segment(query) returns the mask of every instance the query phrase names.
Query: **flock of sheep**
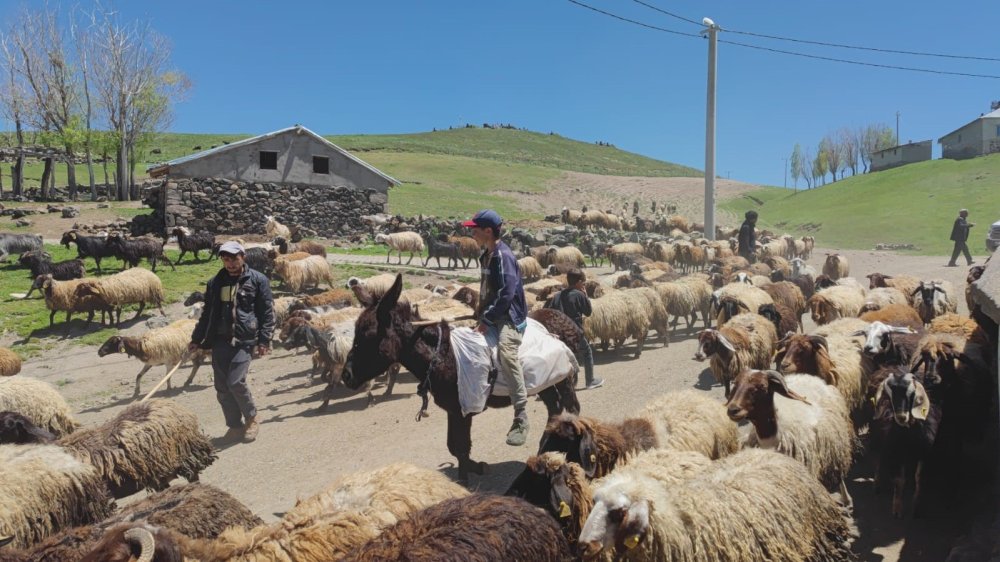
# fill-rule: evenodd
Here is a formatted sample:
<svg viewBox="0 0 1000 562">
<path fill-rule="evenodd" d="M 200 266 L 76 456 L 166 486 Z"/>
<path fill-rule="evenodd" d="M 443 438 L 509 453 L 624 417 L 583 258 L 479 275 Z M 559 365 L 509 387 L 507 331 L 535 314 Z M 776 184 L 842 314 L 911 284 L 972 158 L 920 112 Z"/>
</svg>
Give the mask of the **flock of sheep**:
<svg viewBox="0 0 1000 562">
<path fill-rule="evenodd" d="M 727 395 L 725 405 L 695 390 L 667 392 L 619 423 L 568 413 L 549 419 L 538 450 L 504 496 L 471 493 L 436 472 L 403 463 L 340 477 L 326 489 L 291 506 L 277 523 L 265 524 L 226 492 L 194 482 L 215 457 L 193 414 L 175 402 L 157 399 L 134 404 L 103 424 L 81 429 L 54 386 L 17 375 L 21 359 L 0 348 L 0 560 L 126 561 L 525 560 L 855 560 L 852 545 L 858 535 L 845 479 L 862 442 L 879 459 L 875 486 L 892 488 L 892 515 L 903 518 L 907 480 L 916 480 L 913 514 L 926 511 L 927 461 L 944 459 L 952 470 L 961 466 L 962 445 L 981 438 L 989 415 L 997 326 L 966 296 L 971 316 L 957 315 L 958 289 L 946 282 L 872 273 L 860 283 L 843 255 L 830 254 L 819 271 L 806 264 L 815 241 L 763 234 L 755 264 L 734 255 L 731 241 L 709 242 L 684 217 L 666 217 L 626 234 L 637 222 L 601 212 L 563 212 L 564 222 L 580 229 L 562 231 L 560 244 L 537 244 L 537 237 L 514 235 L 529 308 L 537 312 L 566 282 L 567 269 L 605 258 L 621 272 L 610 285 L 587 281 L 594 314 L 585 319 L 582 336 L 606 349 L 633 341 L 638 357 L 652 331 L 668 346 L 682 318 L 688 335 L 697 337 L 696 360 L 705 361 Z M 336 286 L 323 246 L 307 241 L 291 244 L 288 228 L 270 218 L 266 228 L 274 244 L 248 248 L 247 263 L 283 283 L 289 294 L 275 299 L 276 340 L 289 350 L 304 348 L 312 355 L 313 371 L 326 382 L 324 407 L 341 378 L 352 345 L 361 292 L 377 299 L 391 288 L 396 276 L 384 274 Z M 117 313 L 128 304 L 161 306 L 164 291 L 156 275 L 137 267 L 103 277 L 57 279 L 53 269 L 83 270 L 52 263 L 30 267 L 51 311 Z M 144 363 L 135 383 L 154 365 L 170 369 L 188 358 L 186 347 L 200 308 L 197 292 L 188 299 L 189 317 L 135 336 L 112 336 L 98 354 L 127 353 Z M 479 287 L 447 284 L 409 288 L 400 295 L 419 321 L 472 322 Z M 476 257 L 457 231 L 450 236 L 395 233 L 378 237 L 390 250 L 460 260 Z M 76 242 L 82 259 L 115 256 L 107 239 L 100 245 L 68 232 L 63 243 Z M 178 244 L 195 254 L 216 244 L 211 237 L 179 230 Z M 43 264 L 42 248 L 6 245 L 4 250 Z M 156 493 L 119 511 L 114 501 L 145 489 Z M 163 260 L 160 248 L 127 256 Z M 808 313 L 818 328 L 806 334 L 801 316 Z M 207 357 L 197 353 L 187 384 Z M 387 370 L 389 394 L 400 367 Z M 193 483 L 166 488 L 177 475 Z M 969 284 L 983 272 L 981 265 L 970 270 Z"/>
</svg>

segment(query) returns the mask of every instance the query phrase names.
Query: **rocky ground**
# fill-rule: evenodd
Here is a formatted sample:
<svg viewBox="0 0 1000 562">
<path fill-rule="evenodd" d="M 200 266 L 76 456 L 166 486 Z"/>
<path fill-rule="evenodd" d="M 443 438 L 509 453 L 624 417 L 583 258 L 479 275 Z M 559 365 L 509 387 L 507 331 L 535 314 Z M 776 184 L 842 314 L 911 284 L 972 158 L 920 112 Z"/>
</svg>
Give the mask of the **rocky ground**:
<svg viewBox="0 0 1000 562">
<path fill-rule="evenodd" d="M 219 444 L 219 460 L 202 474 L 202 480 L 228 490 L 267 520 L 276 519 L 299 498 L 316 492 L 344 472 L 370 469 L 402 459 L 455 476 L 454 461 L 445 447 L 445 413 L 431 405 L 430 417 L 418 423 L 413 420 L 420 406 L 415 379 L 404 371 L 393 393 L 368 409 L 365 394 L 339 389 L 327 411 L 318 410 L 324 385 L 309 379 L 309 356 L 278 350 L 270 357 L 253 362 L 250 378 L 262 422 L 260 436 L 254 444 Z M 849 486 L 856 503 L 856 518 L 862 534 L 857 548 L 863 561 L 942 561 L 955 538 L 967 528 L 969 514 L 984 497 L 975 486 L 961 486 L 954 494 L 943 494 L 926 520 L 892 520 L 888 498 L 873 496 L 871 459 L 860 457 Z M 597 373 L 607 381 L 603 388 L 578 394 L 585 414 L 615 421 L 638 410 L 652 395 L 692 387 L 722 401 L 722 388 L 716 385 L 705 364 L 691 360 L 696 348 L 692 333 L 682 333 L 667 348 L 653 343 L 636 359 L 631 344 L 619 352 L 596 353 Z M 57 385 L 86 425 L 108 419 L 133 400 L 134 377 L 141 364 L 121 354 L 98 358 L 95 348 L 66 345 L 26 362 L 22 375 L 37 377 Z M 511 410 L 490 410 L 476 417 L 473 427 L 473 458 L 490 463 L 489 475 L 472 478 L 472 488 L 503 493 L 532 451 L 531 447 L 512 448 L 503 442 L 511 417 Z M 964 286 L 965 268 L 945 268 L 945 257 L 911 257 L 885 253 L 846 251 L 856 277 L 875 271 L 951 280 L 958 287 Z M 175 399 L 197 413 L 207 434 L 220 437 L 226 430 L 211 382 L 211 368 L 205 366 L 189 389 L 177 388 L 190 372 L 186 366 L 177 375 L 175 388 L 158 395 Z M 538 442 L 546 418 L 543 403 L 533 400 L 530 404 L 530 444 Z M 969 468 L 969 482 L 981 478 L 993 462 L 982 462 Z M 165 372 L 155 367 L 141 383 L 148 391 Z M 335 256 L 336 260 L 380 262 L 383 257 Z M 587 271 L 606 281 L 612 279 L 607 269 Z M 811 262 L 818 266 L 824 252 L 818 250 Z M 178 317 L 183 311 L 176 305 L 167 312 Z"/>
</svg>

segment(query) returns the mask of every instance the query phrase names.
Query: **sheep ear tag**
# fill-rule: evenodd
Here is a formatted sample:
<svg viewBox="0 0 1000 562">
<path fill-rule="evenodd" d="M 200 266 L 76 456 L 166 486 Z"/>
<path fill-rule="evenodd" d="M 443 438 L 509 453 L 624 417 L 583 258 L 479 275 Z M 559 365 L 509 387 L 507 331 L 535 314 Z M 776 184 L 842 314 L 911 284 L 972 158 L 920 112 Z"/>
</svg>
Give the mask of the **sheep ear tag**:
<svg viewBox="0 0 1000 562">
<path fill-rule="evenodd" d="M 630 550 L 635 548 L 639 544 L 640 540 L 640 536 L 637 534 L 632 534 L 627 537 L 624 542 L 625 547 Z"/>
<path fill-rule="evenodd" d="M 565 501 L 561 501 L 560 504 L 560 513 L 559 511 L 560 518 L 566 518 L 570 517 L 572 513 L 570 507 Z"/>
<path fill-rule="evenodd" d="M 914 404 L 910 411 L 912 418 L 919 420 L 926 420 L 929 410 L 929 399 L 922 385 L 916 382 L 915 387 L 916 397 L 915 395 Z"/>
<path fill-rule="evenodd" d="M 118 352 L 121 353 L 126 353 L 126 350 L 124 345 L 123 344 L 119 344 Z"/>
</svg>

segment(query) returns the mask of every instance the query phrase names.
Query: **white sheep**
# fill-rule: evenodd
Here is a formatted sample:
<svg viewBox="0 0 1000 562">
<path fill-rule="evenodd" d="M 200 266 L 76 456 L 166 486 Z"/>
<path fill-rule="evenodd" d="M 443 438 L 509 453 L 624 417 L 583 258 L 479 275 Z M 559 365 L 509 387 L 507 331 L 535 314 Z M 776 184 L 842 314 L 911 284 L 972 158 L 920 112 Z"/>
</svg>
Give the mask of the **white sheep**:
<svg viewBox="0 0 1000 562">
<path fill-rule="evenodd" d="M 837 319 L 848 317 L 857 317 L 865 303 L 865 294 L 854 287 L 835 285 L 816 292 L 807 302 L 813 321 L 819 324 L 825 324 Z"/>
<path fill-rule="evenodd" d="M 184 318 L 163 327 L 149 330 L 140 336 L 112 336 L 97 350 L 100 357 L 116 353 L 122 353 L 140 360 L 144 365 L 136 377 L 134 395 L 139 395 L 141 378 L 151 367 L 163 365 L 168 373 L 188 355 L 188 348 L 197 319 Z M 205 358 L 211 356 L 208 350 L 199 350 L 189 355 L 193 368 L 184 386 L 190 385 Z M 167 382 L 169 389 L 171 384 L 169 378 Z"/>
<path fill-rule="evenodd" d="M 15 375 L 20 372 L 22 363 L 20 356 L 12 350 L 6 348 L 0 347 L 0 377 L 6 377 Z"/>
<path fill-rule="evenodd" d="M 72 410 L 54 386 L 44 381 L 24 376 L 0 378 L 0 412 L 5 411 L 15 412 L 28 418 L 34 425 L 51 433 L 58 437 L 72 433 L 80 426 L 73 418 Z"/>
<path fill-rule="evenodd" d="M 612 291 L 599 298 L 592 300 L 592 315 L 584 318 L 584 336 L 591 341 L 600 341 L 602 350 L 607 350 L 610 342 L 614 341 L 619 348 L 624 341 L 630 338 L 637 339 L 636 358 L 641 354 L 643 345 L 650 326 L 650 319 L 646 311 L 637 301 L 627 297 L 620 291 Z"/>
<path fill-rule="evenodd" d="M 653 289 L 649 287 L 639 287 L 625 290 L 621 292 L 628 298 L 633 300 L 636 308 L 645 311 L 649 319 L 651 329 L 655 329 L 659 337 L 664 340 L 665 345 L 669 338 L 669 316 L 667 311 L 659 294 Z"/>
<path fill-rule="evenodd" d="M 266 215 L 265 232 L 268 237 L 272 239 L 278 237 L 286 239 L 291 239 L 292 235 L 290 229 L 286 226 L 277 221 L 272 215 Z"/>
<path fill-rule="evenodd" d="M 120 322 L 121 311 L 125 305 L 139 304 L 139 308 L 136 314 L 136 318 L 141 314 L 147 303 L 157 307 L 161 315 L 165 315 L 162 306 L 165 294 L 162 282 L 156 274 L 143 268 L 134 267 L 112 275 L 99 278 L 95 281 L 80 284 L 75 291 L 78 298 L 90 295 L 96 295 L 114 309 L 116 314 L 116 324 Z"/>
<path fill-rule="evenodd" d="M 773 304 L 773 299 L 769 294 L 758 287 L 744 283 L 731 283 L 724 286 L 716 292 L 718 305 L 717 326 L 721 327 L 734 316 L 747 312 L 755 313 L 763 304 Z"/>
<path fill-rule="evenodd" d="M 409 252 L 410 256 L 407 265 L 411 264 L 414 254 L 421 255 L 424 250 L 424 243 L 419 233 L 413 232 L 398 232 L 390 234 L 380 234 L 376 235 L 374 240 L 376 244 L 386 244 L 388 248 L 386 263 L 388 263 L 392 252 L 394 251 L 398 252 L 398 263 L 401 264 L 401 257 L 403 252 Z"/>
<path fill-rule="evenodd" d="M 618 560 L 683 562 L 771 560 L 775 562 L 812 561 L 837 562 L 855 560 L 850 548 L 856 533 L 852 519 L 800 462 L 771 451 L 748 449 L 714 462 L 702 473 L 679 484 L 668 485 L 647 476 L 624 469 L 611 474 L 595 485 L 593 508 L 580 535 L 579 544 L 585 558 L 591 558 L 606 550 L 605 560 L 612 560 L 612 549 Z"/>
<path fill-rule="evenodd" d="M 892 304 L 897 304 L 908 305 L 910 302 L 909 298 L 896 288 L 888 287 L 881 287 L 870 289 L 865 296 L 865 303 L 863 308 L 868 309 L 880 309 Z"/>
<path fill-rule="evenodd" d="M 330 265 L 323 256 L 310 256 L 304 259 L 288 262 L 279 260 L 275 265 L 275 274 L 281 278 L 293 294 L 301 293 L 309 286 L 318 287 L 320 283 L 325 283 L 333 288 L 334 280 Z"/>
<path fill-rule="evenodd" d="M 362 288 L 372 297 L 379 300 L 392 286 L 395 281 L 396 275 L 388 273 L 383 273 L 367 278 L 363 279 L 356 277 L 349 278 L 346 284 L 346 288 L 356 291 Z"/>
<path fill-rule="evenodd" d="M 805 263 L 803 259 L 798 257 L 789 261 L 792 267 L 791 278 L 798 278 L 804 276 L 808 276 L 814 279 L 817 275 L 817 271 L 811 266 Z"/>
<path fill-rule="evenodd" d="M 736 316 L 718 329 L 706 329 L 698 334 L 698 349 L 693 359 L 699 361 L 710 359 L 710 368 L 717 381 L 725 387 L 725 396 L 730 397 L 731 382 L 741 371 L 748 369 L 767 369 L 770 365 L 777 340 L 776 330 L 772 322 L 756 313 L 744 313 Z"/>
<path fill-rule="evenodd" d="M 776 371 L 747 370 L 738 375 L 734 383 L 733 394 L 727 404 L 728 415 L 734 422 L 750 421 L 754 429 L 747 437 L 745 446 L 772 449 L 796 459 L 805 464 L 812 474 L 831 491 L 839 491 L 845 504 L 850 507 L 852 503 L 845 481 L 852 462 L 856 442 L 847 404 L 838 391 L 815 376 L 793 374 L 784 377 Z"/>
<path fill-rule="evenodd" d="M 576 246 L 559 247 L 551 246 L 546 252 L 546 259 L 547 265 L 558 264 L 571 264 L 580 268 L 585 268 L 585 259 L 583 254 Z"/>
<path fill-rule="evenodd" d="M 539 279 L 543 276 L 543 271 L 540 263 L 533 256 L 527 256 L 518 260 L 518 265 L 521 275 L 522 280 L 529 282 L 535 281 Z"/>
</svg>

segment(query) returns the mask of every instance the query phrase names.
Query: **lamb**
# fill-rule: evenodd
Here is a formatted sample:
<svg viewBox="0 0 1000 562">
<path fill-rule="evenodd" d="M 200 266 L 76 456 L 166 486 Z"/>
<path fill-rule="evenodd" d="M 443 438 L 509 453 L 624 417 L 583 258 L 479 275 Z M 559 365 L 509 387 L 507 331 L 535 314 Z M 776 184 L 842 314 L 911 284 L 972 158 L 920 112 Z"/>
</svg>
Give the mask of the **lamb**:
<svg viewBox="0 0 1000 562">
<path fill-rule="evenodd" d="M 893 288 L 897 289 L 905 295 L 911 295 L 920 283 L 920 279 L 915 277 L 902 275 L 890 276 L 875 272 L 866 276 L 869 281 L 869 289 L 884 288 Z"/>
<path fill-rule="evenodd" d="M 792 268 L 790 278 L 808 277 L 815 278 L 817 274 L 816 270 L 810 265 L 806 264 L 802 258 L 795 258 L 789 261 Z"/>
<path fill-rule="evenodd" d="M 43 241 L 41 235 L 33 234 L 7 233 L 0 233 L 0 261 L 6 261 L 8 256 L 14 254 L 19 254 L 30 251 L 43 251 Z"/>
<path fill-rule="evenodd" d="M 151 367 L 163 365 L 168 373 L 189 355 L 188 348 L 197 320 L 185 318 L 174 322 L 164 327 L 149 330 L 140 336 L 112 336 L 102 344 L 97 353 L 100 358 L 115 353 L 122 353 L 140 360 L 144 365 L 137 375 L 133 396 L 139 396 L 141 378 Z M 190 385 L 201 365 L 210 352 L 200 349 L 189 356 L 194 367 L 184 384 L 185 388 Z M 169 389 L 171 384 L 169 378 L 167 382 Z"/>
<path fill-rule="evenodd" d="M 267 236 L 272 239 L 279 237 L 291 240 L 292 236 L 291 230 L 287 226 L 277 221 L 272 215 L 266 215 L 264 220 L 266 220 L 264 229 Z"/>
<path fill-rule="evenodd" d="M 631 455 L 640 451 L 668 448 L 680 451 L 690 451 L 715 459 L 731 454 L 739 448 L 736 428 L 727 419 L 725 411 L 717 401 L 693 390 L 682 390 L 666 393 L 648 403 L 635 417 L 626 419 L 617 424 L 608 423 L 592 418 L 565 413 L 551 419 L 547 425 L 539 446 L 539 453 L 554 451 L 565 453 L 568 460 L 581 465 L 590 478 L 599 478 L 608 474 Z"/>
<path fill-rule="evenodd" d="M 463 263 L 463 267 L 469 267 L 469 263 L 476 263 L 481 253 L 481 248 L 474 238 L 467 236 L 448 236 L 448 242 L 456 244 L 459 250 L 459 255 Z"/>
<path fill-rule="evenodd" d="M 326 259 L 321 256 L 311 256 L 304 259 L 293 261 L 278 261 L 275 265 L 275 272 L 289 288 L 293 294 L 301 293 L 308 286 L 317 287 L 323 281 L 333 288 L 334 278 L 330 266 Z"/>
<path fill-rule="evenodd" d="M 92 257 L 95 261 L 98 274 L 102 274 L 101 265 L 101 260 L 106 257 L 119 257 L 114 248 L 109 247 L 106 243 L 106 237 L 102 236 L 86 236 L 80 235 L 75 229 L 64 233 L 59 243 L 69 249 L 70 243 L 75 243 L 77 246 L 77 259 L 81 260 L 87 257 Z"/>
<path fill-rule="evenodd" d="M 176 269 L 173 264 L 165 255 L 163 251 L 164 242 L 148 237 L 143 237 L 132 239 L 125 239 L 119 232 L 111 232 L 105 242 L 106 246 L 112 250 L 130 267 L 136 267 L 143 258 L 147 259 L 151 266 L 154 273 L 159 259 L 169 264 L 172 270 Z"/>
<path fill-rule="evenodd" d="M 845 336 L 832 335 L 828 337 L 816 335 L 804 335 L 796 334 L 785 337 L 780 343 L 773 359 L 782 374 L 810 374 L 837 388 L 843 396 L 852 413 L 858 411 L 864 399 L 864 393 L 871 367 L 862 360 L 861 353 L 855 341 Z"/>
<path fill-rule="evenodd" d="M 15 375 L 19 373 L 21 369 L 22 363 L 20 356 L 16 353 L 8 348 L 0 347 L 0 377 L 7 377 Z"/>
<path fill-rule="evenodd" d="M 891 304 L 874 310 L 870 310 L 862 313 L 859 317 L 862 320 L 869 323 L 879 321 L 887 325 L 900 326 L 904 326 L 915 329 L 923 328 L 923 322 L 915 309 L 907 304 Z M 868 309 L 867 304 L 863 309 Z"/>
<path fill-rule="evenodd" d="M 373 298 L 378 299 L 382 297 L 391 287 L 395 280 L 395 274 L 383 273 L 365 279 L 361 279 L 357 277 L 352 277 L 347 281 L 346 286 L 357 294 L 357 289 L 362 286 Z"/>
<path fill-rule="evenodd" d="M 16 548 L 26 548 L 50 535 L 74 526 L 94 523 L 111 515 L 115 506 L 97 469 L 88 463 L 76 459 L 67 451 L 55 445 L 0 445 L 0 537 L 12 537 L 11 545 Z"/>
<path fill-rule="evenodd" d="M 605 549 L 613 550 L 618 558 L 636 561 L 660 561 L 691 562 L 709 560 L 751 560 L 833 562 L 855 560 L 850 547 L 857 533 L 850 517 L 801 463 L 783 455 L 756 449 L 746 449 L 735 455 L 713 462 L 704 472 L 679 485 L 667 485 L 647 476 L 626 471 L 609 475 L 594 490 L 594 505 L 578 540 L 585 559 L 592 558 Z"/>
<path fill-rule="evenodd" d="M 21 376 L 23 377 L 0 378 L 0 412 L 14 412 L 24 416 L 34 425 L 58 437 L 67 435 L 79 428 L 79 424 L 73 419 L 72 411 L 66 402 L 53 385 L 37 379 Z"/>
<path fill-rule="evenodd" d="M 201 431 L 196 416 L 185 408 L 170 400 L 154 399 L 145 402 L 135 403 L 127 407 L 113 418 L 99 426 L 79 430 L 56 442 L 76 457 L 95 467 L 115 498 L 122 498 L 145 489 L 164 490 L 175 477 L 182 476 L 189 481 L 196 481 L 200 473 L 217 459 L 212 444 Z"/>
<path fill-rule="evenodd" d="M 768 369 L 777 341 L 774 325 L 765 318 L 755 313 L 744 313 L 736 316 L 718 330 L 706 329 L 698 334 L 698 350 L 693 358 L 699 362 L 710 359 L 710 368 L 718 383 L 724 386 L 727 399 L 731 394 L 731 381 L 741 372 L 746 369 Z"/>
<path fill-rule="evenodd" d="M 822 273 L 828 276 L 835 281 L 841 278 L 849 276 L 850 272 L 850 267 L 847 258 L 840 254 L 835 253 L 833 254 L 826 254 L 826 258 L 823 266 Z"/>
<path fill-rule="evenodd" d="M 280 236 L 273 239 L 272 244 L 276 246 L 280 254 L 288 254 L 298 252 L 305 252 L 311 255 L 316 255 L 326 257 L 327 253 L 326 247 L 318 242 L 310 241 L 303 241 L 296 243 L 289 243 L 286 238 Z"/>
<path fill-rule="evenodd" d="M 927 282 L 921 281 L 917 288 L 911 294 L 913 307 L 916 309 L 925 324 L 929 324 L 935 317 L 950 312 L 957 313 L 957 303 L 956 292 L 953 285 L 947 281 L 933 281 Z"/>
<path fill-rule="evenodd" d="M 428 237 L 426 241 L 427 251 L 426 258 L 422 266 L 426 268 L 432 258 L 437 260 L 438 269 L 441 268 L 440 258 L 443 257 L 447 258 L 447 268 L 455 269 L 461 261 L 461 257 L 460 250 L 457 244 L 441 241 L 433 237 Z"/>
<path fill-rule="evenodd" d="M 733 317 L 745 311 L 750 312 L 758 310 L 761 305 L 774 303 L 771 296 L 761 289 L 748 284 L 736 283 L 726 285 L 718 291 L 719 311 L 717 317 L 717 326 L 722 327 Z"/>
<path fill-rule="evenodd" d="M 806 305 L 806 300 L 799 287 L 791 282 L 785 281 L 771 283 L 761 288 L 771 296 L 775 304 L 780 304 L 791 313 L 801 329 L 803 328 L 801 317 L 808 309 Z"/>
<path fill-rule="evenodd" d="M 120 547 L 134 545 L 151 553 L 155 550 L 166 558 L 146 558 L 157 561 L 176 560 L 267 562 L 325 562 L 339 560 L 352 553 L 378 534 L 417 511 L 445 500 L 467 496 L 469 492 L 436 471 L 420 468 L 407 463 L 396 463 L 373 471 L 345 475 L 319 493 L 298 503 L 286 513 L 281 521 L 247 530 L 229 528 L 214 540 L 192 539 L 165 529 L 140 525 L 129 525 L 109 530 L 101 542 L 82 562 L 109 562 L 118 560 L 107 556 Z"/>
<path fill-rule="evenodd" d="M 817 291 L 809 300 L 808 303 L 813 321 L 819 324 L 825 324 L 840 318 L 857 316 L 865 303 L 864 295 L 851 287 L 841 286 L 834 286 Z"/>
<path fill-rule="evenodd" d="M 571 559 L 570 545 L 562 534 L 556 522 L 543 511 L 532 506 L 520 498 L 477 494 L 465 497 L 447 500 L 412 514 L 370 540 L 344 559 L 345 562 L 379 562 L 411 560 L 433 561 L 472 560 L 528 560 L 542 562 L 560 562 Z"/>
<path fill-rule="evenodd" d="M 101 311 L 103 325 L 105 314 L 113 314 L 113 308 L 104 298 L 97 295 L 78 296 L 77 292 L 80 287 L 86 284 L 99 282 L 99 278 L 87 278 L 64 281 L 54 280 L 49 274 L 36 279 L 36 283 L 40 285 L 45 300 L 46 308 L 50 310 L 50 327 L 54 326 L 54 317 L 57 312 L 66 312 L 66 322 L 70 321 L 73 313 L 88 313 L 87 323 L 92 322 L 95 311 Z"/>
<path fill-rule="evenodd" d="M 735 380 L 733 394 L 726 406 L 729 418 L 738 423 L 748 419 L 755 429 L 748 436 L 745 446 L 772 449 L 802 462 L 817 479 L 830 491 L 839 491 L 842 499 L 849 508 L 853 503 L 847 489 L 845 479 L 850 469 L 856 442 L 847 404 L 837 390 L 814 376 L 793 374 L 786 376 L 772 370 L 762 371 L 756 370 L 741 372 Z"/>
<path fill-rule="evenodd" d="M 181 226 L 177 226 L 170 233 L 177 238 L 177 242 L 180 250 L 180 254 L 176 260 L 179 264 L 186 252 L 193 252 L 195 261 L 199 261 L 198 255 L 201 250 L 207 250 L 210 254 L 215 242 L 215 237 L 212 233 L 203 231 L 192 233 L 187 227 Z"/>
<path fill-rule="evenodd" d="M 409 265 L 412 261 L 414 254 L 421 254 L 424 250 L 424 242 L 418 233 L 412 232 L 399 232 L 390 234 L 380 234 L 376 235 L 374 240 L 376 244 L 386 244 L 388 248 L 386 263 L 389 263 L 389 259 L 393 251 L 397 251 L 399 259 L 397 263 L 401 264 L 401 257 L 403 252 L 409 252 L 410 257 L 406 265 Z"/>
<path fill-rule="evenodd" d="M 546 250 L 547 265 L 556 264 L 571 264 L 581 269 L 587 266 L 583 253 L 577 248 L 573 246 L 568 246 L 563 248 L 551 247 Z"/>
<path fill-rule="evenodd" d="M 22 254 L 18 259 L 19 265 L 30 268 L 30 276 L 33 281 L 32 285 L 24 298 L 28 298 L 34 290 L 41 288 L 38 278 L 49 274 L 55 279 L 62 281 L 84 278 L 85 270 L 82 260 L 76 259 L 53 263 L 49 254 L 45 252 L 38 252 L 30 251 Z"/>
<path fill-rule="evenodd" d="M 584 335 L 590 341 L 600 340 L 602 350 L 606 351 L 610 341 L 614 341 L 618 348 L 627 338 L 634 338 L 636 342 L 636 357 L 641 355 L 642 349 L 650 324 L 650 320 L 645 310 L 634 300 L 627 297 L 620 291 L 615 291 L 592 301 L 592 314 L 584 319 Z"/>
<path fill-rule="evenodd" d="M 779 303 L 771 304 L 761 305 L 757 313 L 770 321 L 775 327 L 777 334 L 782 337 L 786 334 L 797 332 L 801 327 L 800 320 L 796 320 L 796 315 L 784 305 Z"/>
<path fill-rule="evenodd" d="M 84 279 L 75 289 L 75 298 L 80 299 L 90 296 L 95 296 L 102 300 L 108 306 L 115 309 L 116 316 L 115 323 L 120 323 L 122 309 L 125 305 L 134 304 L 139 304 L 139 308 L 134 318 L 139 317 L 148 302 L 158 308 L 161 315 L 165 315 L 162 306 L 164 298 L 164 288 L 158 276 L 147 270 L 139 268 L 132 268 L 106 277 L 102 277 L 95 280 Z"/>
<path fill-rule="evenodd" d="M 528 282 L 532 282 L 541 278 L 543 274 L 541 265 L 539 263 L 534 257 L 528 256 L 518 260 L 518 265 L 522 280 Z"/>
</svg>

